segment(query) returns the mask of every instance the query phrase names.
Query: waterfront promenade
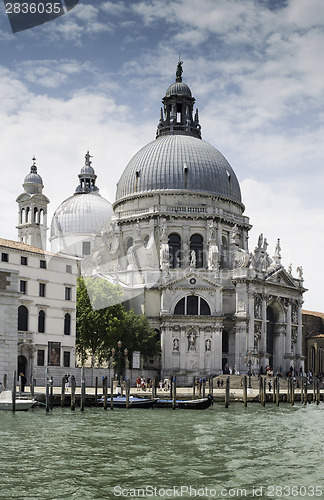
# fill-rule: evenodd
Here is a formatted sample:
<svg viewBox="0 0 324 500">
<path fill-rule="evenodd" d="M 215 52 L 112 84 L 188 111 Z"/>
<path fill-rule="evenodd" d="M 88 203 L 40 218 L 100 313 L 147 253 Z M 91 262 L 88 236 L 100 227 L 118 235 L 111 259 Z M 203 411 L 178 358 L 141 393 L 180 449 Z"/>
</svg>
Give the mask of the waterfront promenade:
<svg viewBox="0 0 324 500">
<path fill-rule="evenodd" d="M 244 396 L 244 392 L 241 386 L 242 376 L 232 375 L 224 375 L 214 379 L 213 384 L 213 388 L 209 388 L 207 383 L 204 390 L 197 385 L 195 386 L 195 390 L 191 387 L 177 387 L 176 390 L 177 399 L 189 399 L 198 398 L 211 393 L 215 402 L 224 402 L 226 394 L 226 379 L 230 377 L 229 402 L 243 402 Z M 260 393 L 258 377 L 252 377 L 252 389 L 247 389 L 247 402 L 259 402 L 259 397 Z M 284 377 L 280 377 L 279 400 L 282 402 L 289 400 L 288 385 L 288 379 Z M 147 387 L 145 390 L 132 387 L 130 389 L 130 395 L 140 397 L 153 397 L 153 393 L 152 388 Z M 96 392 L 95 387 L 86 387 L 85 391 L 86 406 L 94 405 Z M 262 377 L 266 382 L 265 399 L 267 403 L 273 401 L 273 389 L 269 390 L 269 381 L 273 385 L 274 379 L 271 377 Z M 41 387 L 35 386 L 34 391 L 35 400 L 44 403 L 46 398 L 46 387 Z M 53 401 L 54 406 L 59 405 L 61 400 L 62 388 L 57 386 L 52 387 Z M 156 398 L 163 399 L 171 398 L 170 389 L 163 389 L 156 388 Z M 315 401 L 315 392 L 312 384 L 307 385 L 307 401 Z M 300 387 L 295 387 L 294 392 L 294 400 L 297 402 L 302 400 L 302 391 Z M 65 405 L 70 404 L 71 398 L 71 387 L 64 390 Z M 75 388 L 76 404 L 81 399 L 81 386 Z M 324 401 L 324 391 L 323 382 L 320 383 L 320 400 Z M 100 398 L 103 394 L 102 386 L 98 386 L 97 391 L 97 397 Z M 217 379 L 223 380 L 223 387 L 217 387 Z M 30 389 L 27 385 L 23 394 L 30 395 Z M 107 391 L 107 396 L 110 397 L 110 389 L 108 386 Z M 17 395 L 19 392 L 19 387 L 17 387 Z"/>
</svg>

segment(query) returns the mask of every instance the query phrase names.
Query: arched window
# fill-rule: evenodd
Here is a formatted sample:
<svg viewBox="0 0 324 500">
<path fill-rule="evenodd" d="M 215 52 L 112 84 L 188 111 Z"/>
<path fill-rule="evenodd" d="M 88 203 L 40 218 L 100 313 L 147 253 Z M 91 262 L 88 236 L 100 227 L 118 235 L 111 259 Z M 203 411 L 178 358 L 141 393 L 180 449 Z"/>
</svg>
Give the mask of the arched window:
<svg viewBox="0 0 324 500">
<path fill-rule="evenodd" d="M 39 224 L 43 225 L 44 223 L 44 210 L 42 209 L 40 209 L 39 214 Z"/>
<path fill-rule="evenodd" d="M 313 345 L 311 348 L 311 354 L 310 365 L 310 369 L 313 373 L 314 375 L 315 369 L 315 348 Z"/>
<path fill-rule="evenodd" d="M 25 223 L 25 208 L 22 208 L 20 216 L 20 222 L 21 224 Z"/>
<path fill-rule="evenodd" d="M 194 251 L 196 256 L 196 267 L 198 268 L 202 268 L 203 266 L 203 240 L 202 236 L 198 234 L 195 234 L 191 236 L 190 241 L 190 252 Z"/>
<path fill-rule="evenodd" d="M 225 236 L 223 236 L 222 239 L 221 251 L 220 262 L 222 268 L 226 267 L 227 263 L 228 248 L 228 244 L 227 240 Z"/>
<path fill-rule="evenodd" d="M 36 206 L 34 209 L 34 218 L 33 222 L 37 224 L 39 223 L 38 214 L 38 209 Z"/>
<path fill-rule="evenodd" d="M 40 310 L 38 314 L 38 332 L 41 333 L 45 333 L 45 312 L 42 310 Z"/>
<path fill-rule="evenodd" d="M 68 313 L 66 313 L 64 317 L 64 335 L 70 335 L 71 333 L 71 315 Z"/>
<path fill-rule="evenodd" d="M 210 308 L 208 304 L 202 297 L 194 295 L 190 295 L 183 298 L 176 304 L 174 311 L 174 315 L 210 315 L 211 313 Z"/>
<path fill-rule="evenodd" d="M 28 223 L 30 222 L 30 209 L 28 206 L 26 209 L 25 215 L 26 214 L 25 222 Z"/>
<path fill-rule="evenodd" d="M 179 268 L 181 265 L 181 239 L 179 235 L 175 233 L 173 233 L 169 235 L 168 243 L 169 245 L 169 253 L 170 267 L 173 268 Z"/>
<path fill-rule="evenodd" d="M 21 331 L 28 331 L 28 309 L 24 305 L 20 305 L 18 308 L 18 330 Z"/>
</svg>

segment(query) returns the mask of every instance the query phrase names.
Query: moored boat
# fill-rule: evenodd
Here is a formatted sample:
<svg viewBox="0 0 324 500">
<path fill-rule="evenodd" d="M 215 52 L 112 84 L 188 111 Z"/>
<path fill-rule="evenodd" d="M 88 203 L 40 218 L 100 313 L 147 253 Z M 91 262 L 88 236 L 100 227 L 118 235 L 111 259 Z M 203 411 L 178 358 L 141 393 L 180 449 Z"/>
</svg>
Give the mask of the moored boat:
<svg viewBox="0 0 324 500">
<path fill-rule="evenodd" d="M 8 390 L 5 390 L 0 393 L 0 410 L 11 410 L 13 409 L 12 404 L 12 392 Z M 34 399 L 17 397 L 15 400 L 15 410 L 18 411 L 25 411 L 31 408 L 36 402 Z"/>
<path fill-rule="evenodd" d="M 177 409 L 182 409 L 201 410 L 209 408 L 213 402 L 212 396 L 207 396 L 209 397 L 199 399 L 187 400 L 176 400 L 175 405 Z M 158 408 L 172 408 L 173 404 L 172 399 L 158 399 L 154 405 Z"/>
<path fill-rule="evenodd" d="M 129 398 L 129 408 L 152 408 L 157 400 L 155 399 L 143 398 L 139 398 L 131 396 Z M 113 396 L 113 408 L 127 408 L 127 401 L 126 396 Z M 104 398 L 99 398 L 98 403 L 101 407 L 104 403 Z M 111 399 L 109 395 L 106 402 L 109 407 Z"/>
</svg>

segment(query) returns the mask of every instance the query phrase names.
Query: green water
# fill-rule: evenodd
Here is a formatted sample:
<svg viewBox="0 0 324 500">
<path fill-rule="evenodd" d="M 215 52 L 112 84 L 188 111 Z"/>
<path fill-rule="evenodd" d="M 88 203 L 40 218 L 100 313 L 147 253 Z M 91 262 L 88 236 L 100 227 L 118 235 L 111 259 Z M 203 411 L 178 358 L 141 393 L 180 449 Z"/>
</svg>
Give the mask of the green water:
<svg viewBox="0 0 324 500">
<path fill-rule="evenodd" d="M 257 404 L 250 404 L 246 409 L 240 404 L 233 404 L 227 409 L 218 403 L 206 411 L 170 410 L 107 410 L 92 408 L 84 411 L 55 408 L 48 414 L 40 408 L 18 413 L 0 412 L 0 499 L 76 500 L 131 498 L 153 498 L 157 499 L 176 498 L 270 498 L 274 499 L 293 498 L 324 498 L 323 470 L 324 458 L 324 402 L 317 406 L 313 404 L 291 406 L 282 404 L 279 408 L 269 403 L 265 408 Z"/>
</svg>

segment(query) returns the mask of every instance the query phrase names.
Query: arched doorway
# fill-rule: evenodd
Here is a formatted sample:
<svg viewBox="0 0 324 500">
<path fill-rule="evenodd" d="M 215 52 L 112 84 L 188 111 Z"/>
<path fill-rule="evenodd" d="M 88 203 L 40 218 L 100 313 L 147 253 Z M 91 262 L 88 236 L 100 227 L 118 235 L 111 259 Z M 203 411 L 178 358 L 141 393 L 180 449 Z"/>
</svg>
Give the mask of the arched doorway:
<svg viewBox="0 0 324 500">
<path fill-rule="evenodd" d="M 19 379 L 19 375 L 22 373 L 27 379 L 27 359 L 25 356 L 21 355 L 19 356 L 18 357 L 18 365 L 17 380 Z"/>
<path fill-rule="evenodd" d="M 267 325 L 266 346 L 266 350 L 269 355 L 269 364 L 272 369 L 274 369 L 274 338 L 275 320 L 273 310 L 270 306 L 267 309 Z"/>
</svg>

